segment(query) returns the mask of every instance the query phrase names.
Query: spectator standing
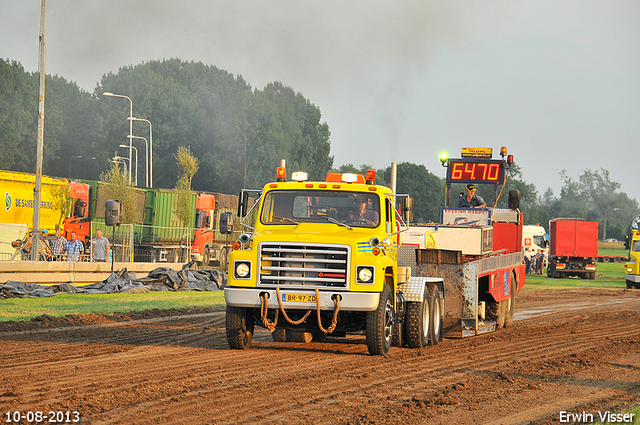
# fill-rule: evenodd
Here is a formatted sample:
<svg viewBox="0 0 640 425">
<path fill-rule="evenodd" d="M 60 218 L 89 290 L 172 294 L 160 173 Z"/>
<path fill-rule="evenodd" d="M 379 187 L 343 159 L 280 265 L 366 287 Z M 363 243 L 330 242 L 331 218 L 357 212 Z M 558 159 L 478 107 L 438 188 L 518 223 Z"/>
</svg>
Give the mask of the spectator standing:
<svg viewBox="0 0 640 425">
<path fill-rule="evenodd" d="M 53 260 L 56 261 L 62 261 L 62 256 L 64 249 L 64 245 L 67 241 L 62 234 L 62 229 L 57 228 L 56 233 L 56 239 L 52 242 L 52 246 Z"/>
<path fill-rule="evenodd" d="M 52 254 L 51 249 L 46 239 L 48 235 L 48 230 L 43 228 L 41 235 L 38 239 L 38 256 L 40 260 L 48 261 L 52 261 Z M 25 252 L 31 252 L 33 233 L 29 232 L 28 238 L 25 245 Z"/>
<path fill-rule="evenodd" d="M 543 251 L 539 250 L 539 256 L 536 266 L 537 264 L 537 274 L 542 275 L 543 273 L 544 264 L 545 256 Z"/>
<path fill-rule="evenodd" d="M 72 231 L 70 235 L 71 239 L 66 242 L 63 249 L 63 254 L 67 254 L 67 262 L 78 261 L 82 261 L 82 257 L 84 253 L 84 244 L 80 241 L 76 239 L 76 233 Z"/>
<path fill-rule="evenodd" d="M 531 250 L 530 252 L 529 248 L 525 248 L 524 256 L 526 267 L 526 273 L 531 273 L 532 268 L 531 265 L 532 261 L 531 256 Z"/>
<path fill-rule="evenodd" d="M 104 262 L 108 261 L 110 249 L 110 244 L 108 238 L 104 237 L 101 229 L 96 230 L 96 237 L 92 241 L 91 249 L 93 254 L 92 257 L 94 261 L 99 262 Z"/>
</svg>

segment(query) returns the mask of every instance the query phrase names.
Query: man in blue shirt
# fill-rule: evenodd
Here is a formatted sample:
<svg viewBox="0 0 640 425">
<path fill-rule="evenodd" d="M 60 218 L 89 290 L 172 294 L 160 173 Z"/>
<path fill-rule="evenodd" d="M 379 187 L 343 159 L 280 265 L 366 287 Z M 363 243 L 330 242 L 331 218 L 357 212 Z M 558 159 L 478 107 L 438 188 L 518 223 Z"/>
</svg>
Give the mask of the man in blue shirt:
<svg viewBox="0 0 640 425">
<path fill-rule="evenodd" d="M 76 261 L 81 261 L 84 253 L 84 244 L 80 241 L 76 239 L 76 233 L 72 231 L 70 235 L 71 239 L 64 244 L 63 253 L 67 255 L 67 262 Z"/>
<path fill-rule="evenodd" d="M 475 208 L 486 208 L 487 206 L 484 200 L 480 195 L 476 195 L 476 190 L 475 185 L 469 183 L 466 187 L 466 195 L 459 198 L 458 207 Z"/>
</svg>

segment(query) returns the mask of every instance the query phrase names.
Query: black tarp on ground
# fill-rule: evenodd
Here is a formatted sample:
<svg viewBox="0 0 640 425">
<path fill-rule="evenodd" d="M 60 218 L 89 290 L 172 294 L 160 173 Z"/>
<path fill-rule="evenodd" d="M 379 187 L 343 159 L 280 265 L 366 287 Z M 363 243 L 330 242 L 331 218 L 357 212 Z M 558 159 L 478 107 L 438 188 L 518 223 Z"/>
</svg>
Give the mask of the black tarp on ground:
<svg viewBox="0 0 640 425">
<path fill-rule="evenodd" d="M 142 293 L 150 291 L 175 291 L 182 290 L 215 291 L 221 290 L 226 284 L 226 273 L 214 269 L 200 270 L 193 270 L 194 261 L 184 265 L 180 272 L 166 267 L 159 267 L 151 271 L 146 277 L 138 278 L 133 274 L 128 273 L 126 268 L 112 273 L 103 282 L 80 286 L 68 283 L 48 286 L 12 281 L 0 284 L 0 299 L 9 298 L 40 297 L 52 296 L 58 293 Z"/>
</svg>

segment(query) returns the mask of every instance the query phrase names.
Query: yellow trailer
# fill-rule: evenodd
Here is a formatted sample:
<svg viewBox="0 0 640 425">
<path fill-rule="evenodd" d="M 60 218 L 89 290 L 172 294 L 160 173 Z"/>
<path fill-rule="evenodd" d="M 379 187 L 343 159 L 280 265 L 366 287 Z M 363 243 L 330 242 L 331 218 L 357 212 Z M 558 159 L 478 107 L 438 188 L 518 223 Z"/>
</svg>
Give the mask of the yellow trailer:
<svg viewBox="0 0 640 425">
<path fill-rule="evenodd" d="M 0 254 L 0 260 L 12 253 L 16 250 L 11 246 L 11 242 L 17 239 L 22 239 L 33 226 L 35 175 L 27 173 L 6 171 L 0 170 L 0 193 L 4 198 L 4 204 L 0 211 Z M 56 208 L 54 199 L 59 189 L 67 189 L 67 183 L 66 179 L 59 179 L 43 176 L 42 181 L 40 212 L 40 228 L 53 230 L 60 220 L 61 216 L 60 210 Z"/>
</svg>

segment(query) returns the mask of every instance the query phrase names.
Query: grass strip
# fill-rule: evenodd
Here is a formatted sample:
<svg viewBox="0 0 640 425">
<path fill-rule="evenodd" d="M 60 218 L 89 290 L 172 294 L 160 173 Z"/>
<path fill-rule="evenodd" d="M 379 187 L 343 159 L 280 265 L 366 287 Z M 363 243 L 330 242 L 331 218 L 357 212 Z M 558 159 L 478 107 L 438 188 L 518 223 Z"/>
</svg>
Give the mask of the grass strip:
<svg viewBox="0 0 640 425">
<path fill-rule="evenodd" d="M 169 291 L 163 292 L 151 291 L 143 294 L 116 293 L 112 294 L 59 294 L 53 297 L 37 298 L 11 298 L 0 301 L 0 321 L 19 321 L 28 320 L 44 314 L 60 317 L 75 314 L 110 314 L 117 312 L 139 311 L 153 309 L 187 308 L 197 306 L 225 306 L 223 291 Z"/>
</svg>

